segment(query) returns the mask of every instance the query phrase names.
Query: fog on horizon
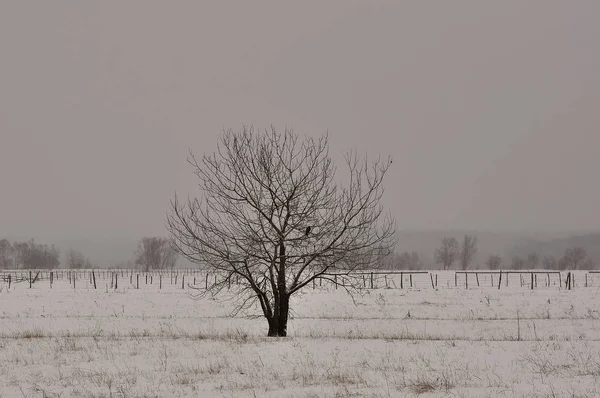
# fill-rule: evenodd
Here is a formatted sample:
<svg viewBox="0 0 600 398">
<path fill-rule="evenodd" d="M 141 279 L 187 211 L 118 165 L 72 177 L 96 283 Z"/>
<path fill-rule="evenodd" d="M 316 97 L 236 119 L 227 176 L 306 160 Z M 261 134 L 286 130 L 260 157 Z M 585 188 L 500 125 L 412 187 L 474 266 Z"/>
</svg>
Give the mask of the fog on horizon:
<svg viewBox="0 0 600 398">
<path fill-rule="evenodd" d="M 5 1 L 0 3 L 0 183 L 0 237 L 32 237 L 43 240 L 90 239 L 136 240 L 145 235 L 165 235 L 165 214 L 175 191 L 183 195 L 196 192 L 194 177 L 186 161 L 189 148 L 199 155 L 213 151 L 222 128 L 238 129 L 244 124 L 282 129 L 287 125 L 304 134 L 319 135 L 328 130 L 332 154 L 339 160 L 344 151 L 355 148 L 373 155 L 393 156 L 394 161 L 386 182 L 386 205 L 397 219 L 399 229 L 438 230 L 455 229 L 546 232 L 600 230 L 600 188 L 596 175 L 600 169 L 600 47 L 599 1 L 414 2 L 337 0 L 293 2 L 265 1 L 225 3 L 216 1 L 40 2 Z"/>
</svg>

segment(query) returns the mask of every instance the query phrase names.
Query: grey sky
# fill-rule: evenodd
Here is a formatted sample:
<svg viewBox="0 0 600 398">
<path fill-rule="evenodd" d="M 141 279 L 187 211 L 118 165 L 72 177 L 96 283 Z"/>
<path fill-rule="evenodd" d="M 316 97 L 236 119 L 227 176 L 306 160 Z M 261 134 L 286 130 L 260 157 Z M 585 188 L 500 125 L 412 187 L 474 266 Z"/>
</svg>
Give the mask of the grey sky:
<svg viewBox="0 0 600 398">
<path fill-rule="evenodd" d="M 176 189 L 184 194 L 194 189 L 194 180 L 185 162 L 188 147 L 200 154 L 212 150 L 222 127 L 292 125 L 298 132 L 318 134 L 328 129 L 334 154 L 353 148 L 395 157 L 387 183 L 387 203 L 403 229 L 576 230 L 600 229 L 600 184 L 596 175 L 600 169 L 600 22 L 600 1 L 584 1 L 269 1 L 33 1 L 9 0 L 0 2 L 0 236 L 34 236 L 40 238 L 131 238 L 164 233 L 164 219 L 170 197 Z"/>
</svg>

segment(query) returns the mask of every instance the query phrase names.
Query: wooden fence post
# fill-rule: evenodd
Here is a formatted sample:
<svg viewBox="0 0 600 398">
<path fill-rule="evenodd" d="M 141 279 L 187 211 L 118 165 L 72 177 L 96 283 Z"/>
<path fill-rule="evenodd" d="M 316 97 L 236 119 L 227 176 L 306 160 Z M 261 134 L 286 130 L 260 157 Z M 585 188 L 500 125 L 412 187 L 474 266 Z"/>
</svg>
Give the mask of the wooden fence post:
<svg viewBox="0 0 600 398">
<path fill-rule="evenodd" d="M 96 282 L 95 273 L 93 269 L 92 272 L 92 277 L 94 289 L 96 289 Z"/>
<path fill-rule="evenodd" d="M 559 270 L 559 289 L 562 288 L 562 274 Z"/>
<path fill-rule="evenodd" d="M 500 270 L 499 275 L 498 291 L 499 289 L 500 291 L 502 279 L 502 270 Z"/>
<path fill-rule="evenodd" d="M 403 278 L 404 280 L 403 275 L 404 275 L 402 271 L 401 273 L 401 277 L 400 286 L 402 290 L 403 288 Z"/>
</svg>

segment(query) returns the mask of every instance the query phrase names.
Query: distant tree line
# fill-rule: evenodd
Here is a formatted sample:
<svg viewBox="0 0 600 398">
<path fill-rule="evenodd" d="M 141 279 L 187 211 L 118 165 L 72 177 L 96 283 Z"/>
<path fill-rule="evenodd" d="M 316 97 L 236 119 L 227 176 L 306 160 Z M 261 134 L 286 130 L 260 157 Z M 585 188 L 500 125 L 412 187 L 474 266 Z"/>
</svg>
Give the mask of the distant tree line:
<svg viewBox="0 0 600 398">
<path fill-rule="evenodd" d="M 538 253 L 532 252 L 525 256 L 516 255 L 507 260 L 498 254 L 489 255 L 482 264 L 475 264 L 475 257 L 478 251 L 476 236 L 466 235 L 460 241 L 454 237 L 446 237 L 442 239 L 440 247 L 434 250 L 434 260 L 436 265 L 443 270 L 457 269 L 462 270 L 475 269 L 484 269 L 497 270 L 501 269 L 522 270 L 537 269 L 560 270 L 589 270 L 596 269 L 596 264 L 583 247 L 568 247 L 561 258 L 550 255 L 542 256 Z M 417 252 L 404 251 L 400 253 L 394 253 L 381 260 L 380 264 L 383 269 L 398 270 L 408 270 L 429 269 L 433 268 L 421 260 Z"/>
<path fill-rule="evenodd" d="M 61 267 L 60 250 L 54 245 L 36 243 L 34 239 L 11 242 L 6 239 L 0 239 L 0 269 L 55 269 Z M 172 269 L 176 264 L 178 255 L 173 248 L 171 239 L 161 237 L 144 237 L 139 241 L 137 249 L 134 254 L 135 260 L 124 263 L 127 267 L 137 267 L 144 271 L 164 269 Z M 81 251 L 70 249 L 65 252 L 64 263 L 62 267 L 70 269 L 89 269 L 97 267 Z"/>
<path fill-rule="evenodd" d="M 60 265 L 60 252 L 58 248 L 53 245 L 38 244 L 32 239 L 28 241 L 16 242 L 12 243 L 5 239 L 0 240 L 0 268 L 5 269 L 47 269 L 58 268 Z"/>
<path fill-rule="evenodd" d="M 461 241 L 453 237 L 442 238 L 440 247 L 434 250 L 434 261 L 439 268 L 445 270 L 455 269 L 466 270 L 474 268 L 496 270 L 500 269 L 521 270 L 537 269 L 558 270 L 596 270 L 597 263 L 588 254 L 584 247 L 568 247 L 562 256 L 544 255 L 532 252 L 527 255 L 515 255 L 507 259 L 498 254 L 489 255 L 483 264 L 474 264 L 477 249 L 477 237 L 466 234 Z M 61 267 L 60 251 L 55 245 L 39 244 L 32 239 L 25 241 L 17 241 L 12 243 L 3 238 L 0 242 L 0 269 L 49 269 Z M 171 240 L 163 237 L 144 237 L 139 241 L 133 259 L 121 265 L 127 268 L 135 267 L 147 272 L 152 270 L 171 269 L 175 267 L 178 257 Z M 385 256 L 382 250 L 379 263 L 379 268 L 393 270 L 409 270 L 432 269 L 431 265 L 424 262 L 416 251 L 406 251 Z M 65 268 L 74 269 L 90 269 L 96 266 L 79 250 L 70 249 L 65 252 Z"/>
</svg>

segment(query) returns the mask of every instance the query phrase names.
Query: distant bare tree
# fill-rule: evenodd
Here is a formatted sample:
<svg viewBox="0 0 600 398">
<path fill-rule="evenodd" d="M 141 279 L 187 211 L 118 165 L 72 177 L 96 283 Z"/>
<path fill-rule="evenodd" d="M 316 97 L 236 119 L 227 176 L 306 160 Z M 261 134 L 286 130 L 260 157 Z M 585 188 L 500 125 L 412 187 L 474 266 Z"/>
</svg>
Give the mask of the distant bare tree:
<svg viewBox="0 0 600 398">
<path fill-rule="evenodd" d="M 499 270 L 502 262 L 502 257 L 498 255 L 492 255 L 490 256 L 489 256 L 486 262 L 487 267 L 491 270 Z"/>
<path fill-rule="evenodd" d="M 537 253 L 533 252 L 527 256 L 526 264 L 527 268 L 531 269 L 535 269 L 539 267 L 540 261 L 540 257 Z"/>
<path fill-rule="evenodd" d="M 13 268 L 14 260 L 13 262 L 14 251 L 13 247 L 10 242 L 6 239 L 2 239 L 0 242 L 0 269 L 9 269 Z"/>
<path fill-rule="evenodd" d="M 521 270 L 525 269 L 525 264 L 526 264 L 525 260 L 521 257 L 517 255 L 512 258 L 511 268 L 514 270 Z"/>
<path fill-rule="evenodd" d="M 60 264 L 60 252 L 58 248 L 53 245 L 49 246 L 44 244 L 36 244 L 33 239 L 23 242 L 16 242 L 12 245 L 15 252 L 15 264 L 17 269 L 20 266 L 31 269 L 48 269 L 57 268 Z"/>
<path fill-rule="evenodd" d="M 435 260 L 436 264 L 442 264 L 444 270 L 450 269 L 452 265 L 456 260 L 459 256 L 460 252 L 459 244 L 456 238 L 452 237 L 447 237 L 442 240 L 442 246 L 435 250 Z"/>
<path fill-rule="evenodd" d="M 136 254 L 136 265 L 140 266 L 143 271 L 147 272 L 151 270 L 171 269 L 175 266 L 177 259 L 177 253 L 173 244 L 172 240 L 162 237 L 145 237 L 140 240 Z"/>
<path fill-rule="evenodd" d="M 589 257 L 585 259 L 581 266 L 581 269 L 586 270 L 595 270 L 596 268 L 596 264 L 594 260 L 591 258 Z"/>
<path fill-rule="evenodd" d="M 418 253 L 413 251 L 413 252 L 402 252 L 398 258 L 398 269 L 411 270 L 416 270 L 422 268 L 422 263 L 419 257 Z"/>
<path fill-rule="evenodd" d="M 553 256 L 545 256 L 542 260 L 542 264 L 545 270 L 554 270 L 558 269 L 558 264 L 557 259 Z"/>
<path fill-rule="evenodd" d="M 71 269 L 84 269 L 84 268 L 88 269 L 92 268 L 91 261 L 87 258 L 80 252 L 76 250 L 70 249 L 65 253 L 66 261 L 66 266 Z"/>
<path fill-rule="evenodd" d="M 459 256 L 459 260 L 462 270 L 467 270 L 471 264 L 474 259 L 477 252 L 477 240 L 476 236 L 465 235 L 464 237 L 462 246 L 460 250 Z"/>
<path fill-rule="evenodd" d="M 565 270 L 569 269 L 572 270 L 576 270 L 582 265 L 584 261 L 587 257 L 587 251 L 582 247 L 574 247 L 570 248 L 567 248 L 564 255 L 559 262 L 561 270 Z"/>
</svg>

